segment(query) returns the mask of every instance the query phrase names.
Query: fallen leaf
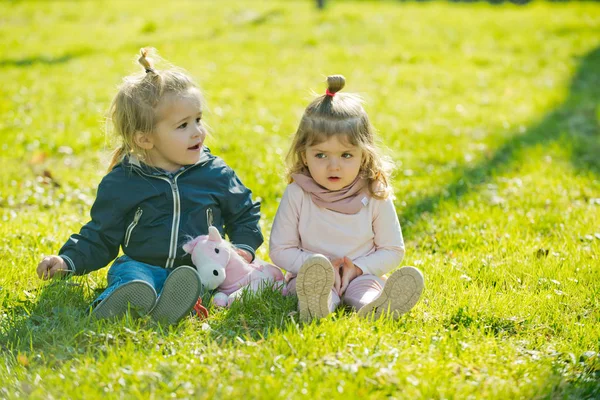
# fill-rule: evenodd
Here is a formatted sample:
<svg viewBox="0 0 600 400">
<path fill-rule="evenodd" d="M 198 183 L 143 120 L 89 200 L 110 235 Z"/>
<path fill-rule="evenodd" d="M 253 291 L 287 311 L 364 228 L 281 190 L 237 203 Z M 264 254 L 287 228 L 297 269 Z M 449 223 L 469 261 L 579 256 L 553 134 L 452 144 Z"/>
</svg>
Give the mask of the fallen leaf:
<svg viewBox="0 0 600 400">
<path fill-rule="evenodd" d="M 27 367 L 29 366 L 29 361 L 27 356 L 23 354 L 18 354 L 17 359 L 17 360 L 22 366 Z"/>
<path fill-rule="evenodd" d="M 39 151 L 33 154 L 30 160 L 30 164 L 32 165 L 36 165 L 41 164 L 46 160 L 47 156 L 47 155 L 45 152 Z"/>
</svg>

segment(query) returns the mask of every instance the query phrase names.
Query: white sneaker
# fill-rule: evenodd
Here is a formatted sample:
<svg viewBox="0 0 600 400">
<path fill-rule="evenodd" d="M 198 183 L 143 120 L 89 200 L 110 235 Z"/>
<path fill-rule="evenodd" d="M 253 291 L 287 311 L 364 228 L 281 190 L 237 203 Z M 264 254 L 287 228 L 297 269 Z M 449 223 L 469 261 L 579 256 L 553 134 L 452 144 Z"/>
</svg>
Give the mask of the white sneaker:
<svg viewBox="0 0 600 400">
<path fill-rule="evenodd" d="M 373 319 L 378 319 L 388 312 L 393 319 L 397 319 L 403 314 L 413 308 L 418 301 L 424 288 L 424 279 L 422 273 L 417 269 L 413 267 L 403 267 L 395 272 L 388 278 L 380 295 L 370 303 L 361 308 L 358 312 L 359 317 L 367 317 L 372 315 Z"/>
<path fill-rule="evenodd" d="M 300 269 L 296 279 L 296 288 L 300 318 L 301 322 L 309 322 L 313 319 L 318 319 L 326 316 L 330 313 L 329 304 L 334 283 L 334 271 L 333 267 L 328 259 L 321 255 L 314 255 L 307 260 Z"/>
</svg>

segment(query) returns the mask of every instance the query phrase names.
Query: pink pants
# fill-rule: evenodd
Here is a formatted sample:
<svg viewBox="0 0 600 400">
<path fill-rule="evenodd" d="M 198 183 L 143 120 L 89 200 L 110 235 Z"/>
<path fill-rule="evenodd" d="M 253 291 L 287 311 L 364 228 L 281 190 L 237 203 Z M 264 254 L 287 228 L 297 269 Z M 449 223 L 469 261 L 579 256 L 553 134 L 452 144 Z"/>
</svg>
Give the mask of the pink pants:
<svg viewBox="0 0 600 400">
<path fill-rule="evenodd" d="M 378 297 L 382 291 L 385 283 L 385 279 L 373 275 L 366 274 L 357 277 L 350 282 L 345 292 L 340 297 L 332 287 L 331 294 L 331 298 L 329 302 L 329 308 L 332 313 L 341 303 L 354 308 L 357 311 L 364 306 Z M 294 276 L 287 284 L 283 292 L 286 295 L 296 295 L 296 279 Z"/>
</svg>

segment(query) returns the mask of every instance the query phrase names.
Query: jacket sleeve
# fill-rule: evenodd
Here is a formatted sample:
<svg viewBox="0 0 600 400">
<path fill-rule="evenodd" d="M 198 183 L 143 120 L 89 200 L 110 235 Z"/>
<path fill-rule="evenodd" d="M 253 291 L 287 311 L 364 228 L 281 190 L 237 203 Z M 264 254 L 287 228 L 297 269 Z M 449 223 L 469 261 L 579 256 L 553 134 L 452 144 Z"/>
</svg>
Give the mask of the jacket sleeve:
<svg viewBox="0 0 600 400">
<path fill-rule="evenodd" d="M 66 262 L 72 272 L 76 275 L 82 275 L 99 269 L 105 266 L 117 256 L 124 234 L 124 212 L 117 207 L 121 203 L 117 197 L 118 193 L 111 186 L 110 179 L 107 175 L 99 185 L 96 198 L 91 210 L 91 220 L 83 226 L 78 234 L 73 234 L 60 250 L 59 254 Z"/>
<path fill-rule="evenodd" d="M 222 202 L 222 214 L 224 219 L 225 231 L 232 244 L 239 248 L 249 251 L 254 259 L 256 249 L 263 243 L 263 236 L 259 225 L 260 215 L 260 202 L 252 200 L 252 191 L 245 187 L 232 169 L 228 167 L 225 172 L 226 174 L 226 185 L 225 196 Z"/>
<path fill-rule="evenodd" d="M 269 246 L 271 260 L 274 264 L 290 273 L 297 274 L 303 263 L 311 256 L 316 254 L 302 249 L 299 231 L 299 218 L 303 200 L 302 189 L 294 185 L 288 185 L 281 199 L 272 227 Z"/>
<path fill-rule="evenodd" d="M 398 267 L 404 257 L 405 249 L 400 224 L 398 218 L 392 199 L 390 198 L 379 202 L 379 206 L 374 210 L 373 221 L 374 242 L 376 250 L 370 254 L 353 259 L 353 263 L 361 268 L 364 274 L 369 274 L 381 276 L 389 272 Z"/>
</svg>

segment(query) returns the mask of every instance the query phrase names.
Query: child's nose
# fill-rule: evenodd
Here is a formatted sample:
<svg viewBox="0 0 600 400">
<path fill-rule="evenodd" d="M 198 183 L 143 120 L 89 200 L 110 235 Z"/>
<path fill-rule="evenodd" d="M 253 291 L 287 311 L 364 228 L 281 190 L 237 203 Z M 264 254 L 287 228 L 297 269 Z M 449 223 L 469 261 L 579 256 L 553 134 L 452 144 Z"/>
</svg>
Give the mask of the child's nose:
<svg viewBox="0 0 600 400">
<path fill-rule="evenodd" d="M 330 160 L 329 167 L 332 169 L 338 169 L 340 164 L 339 160 L 337 158 L 333 157 Z"/>
<path fill-rule="evenodd" d="M 194 130 L 193 133 L 194 136 L 199 136 L 203 134 L 204 132 L 204 127 L 201 125 L 196 125 Z"/>
</svg>

